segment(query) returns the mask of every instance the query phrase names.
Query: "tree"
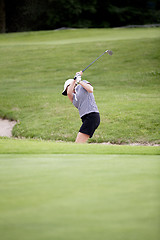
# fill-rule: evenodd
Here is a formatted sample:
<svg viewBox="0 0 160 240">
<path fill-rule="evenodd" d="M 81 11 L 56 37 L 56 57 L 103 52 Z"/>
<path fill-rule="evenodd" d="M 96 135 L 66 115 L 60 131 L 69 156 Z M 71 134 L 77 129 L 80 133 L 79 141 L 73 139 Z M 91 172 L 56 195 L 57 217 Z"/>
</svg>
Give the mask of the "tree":
<svg viewBox="0 0 160 240">
<path fill-rule="evenodd" d="M 5 33 L 6 29 L 6 21 L 5 6 L 5 0 L 0 0 L 0 33 Z"/>
<path fill-rule="evenodd" d="M 127 0 L 123 1 L 115 0 L 50 0 L 7 0 L 0 0 L 0 32 L 16 32 L 25 31 L 46 30 L 50 30 L 64 27 L 73 28 L 91 28 L 117 27 L 129 25 L 138 25 L 147 24 L 160 23 L 160 0 Z"/>
</svg>

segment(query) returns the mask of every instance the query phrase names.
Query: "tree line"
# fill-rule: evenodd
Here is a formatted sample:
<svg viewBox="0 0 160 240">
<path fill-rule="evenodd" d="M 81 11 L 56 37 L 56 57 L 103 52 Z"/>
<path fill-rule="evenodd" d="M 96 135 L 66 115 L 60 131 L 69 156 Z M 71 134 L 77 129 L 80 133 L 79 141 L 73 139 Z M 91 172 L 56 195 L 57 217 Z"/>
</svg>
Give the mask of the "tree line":
<svg viewBox="0 0 160 240">
<path fill-rule="evenodd" d="M 0 33 L 7 32 L 32 31 L 37 30 L 50 30 L 64 27 L 69 28 L 96 28 L 117 27 L 129 25 L 136 25 L 151 24 L 160 23 L 160 0 L 89 0 L 21 0 L 0 0 Z"/>
</svg>

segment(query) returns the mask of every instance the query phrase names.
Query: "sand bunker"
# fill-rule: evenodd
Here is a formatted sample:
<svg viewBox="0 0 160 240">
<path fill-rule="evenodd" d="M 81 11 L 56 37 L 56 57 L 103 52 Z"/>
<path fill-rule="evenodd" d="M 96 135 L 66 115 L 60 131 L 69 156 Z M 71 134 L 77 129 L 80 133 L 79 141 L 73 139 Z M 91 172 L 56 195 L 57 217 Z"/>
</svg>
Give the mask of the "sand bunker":
<svg viewBox="0 0 160 240">
<path fill-rule="evenodd" d="M 4 119 L 0 119 L 0 136 L 3 137 L 12 137 L 12 130 L 15 125 L 17 122 L 15 121 L 11 121 Z"/>
</svg>

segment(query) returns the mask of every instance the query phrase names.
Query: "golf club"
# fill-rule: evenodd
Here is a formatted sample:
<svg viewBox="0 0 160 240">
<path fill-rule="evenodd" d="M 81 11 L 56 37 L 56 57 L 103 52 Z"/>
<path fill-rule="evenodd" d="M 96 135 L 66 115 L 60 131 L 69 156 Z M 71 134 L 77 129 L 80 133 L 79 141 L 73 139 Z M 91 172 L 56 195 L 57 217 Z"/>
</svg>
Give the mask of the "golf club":
<svg viewBox="0 0 160 240">
<path fill-rule="evenodd" d="M 114 53 L 110 50 L 107 50 L 102 54 L 90 64 L 84 69 L 81 71 L 83 72 L 88 68 L 96 61 L 103 55 L 106 53 L 109 53 L 107 54 L 112 55 Z"/>
</svg>

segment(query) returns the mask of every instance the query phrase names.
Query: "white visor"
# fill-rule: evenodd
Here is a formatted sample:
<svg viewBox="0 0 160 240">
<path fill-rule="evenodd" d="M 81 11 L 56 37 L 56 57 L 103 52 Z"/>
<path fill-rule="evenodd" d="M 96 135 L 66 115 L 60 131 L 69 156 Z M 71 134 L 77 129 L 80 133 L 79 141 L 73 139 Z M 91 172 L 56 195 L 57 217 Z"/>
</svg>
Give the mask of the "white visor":
<svg viewBox="0 0 160 240">
<path fill-rule="evenodd" d="M 70 85 L 73 80 L 74 79 L 69 79 L 65 82 L 64 87 L 64 89 L 62 93 L 63 95 L 67 96 L 67 90 L 66 90 L 69 85 Z"/>
</svg>

